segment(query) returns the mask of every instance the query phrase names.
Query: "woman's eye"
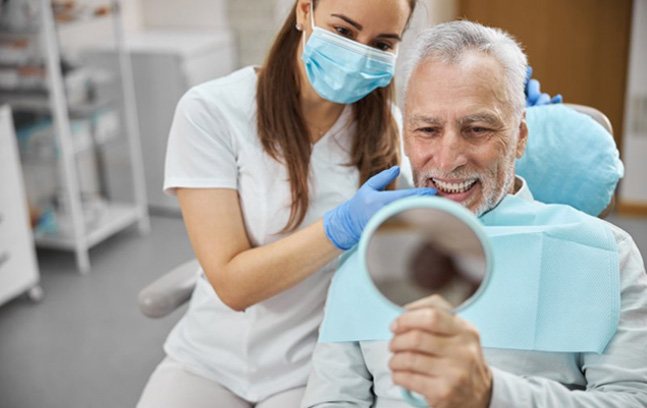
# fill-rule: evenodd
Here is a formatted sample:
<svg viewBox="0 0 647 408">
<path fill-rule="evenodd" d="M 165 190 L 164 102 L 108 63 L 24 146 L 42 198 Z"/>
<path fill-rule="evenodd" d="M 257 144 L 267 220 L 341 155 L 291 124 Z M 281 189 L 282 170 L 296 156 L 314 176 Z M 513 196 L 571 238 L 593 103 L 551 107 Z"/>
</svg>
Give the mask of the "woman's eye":
<svg viewBox="0 0 647 408">
<path fill-rule="evenodd" d="M 352 38 L 353 36 L 353 35 L 352 31 L 347 28 L 339 26 L 334 28 L 336 29 L 335 30 L 338 34 L 348 38 Z"/>
<path fill-rule="evenodd" d="M 373 47 L 382 51 L 389 51 L 393 49 L 393 48 L 391 45 L 391 44 L 383 42 L 378 42 L 374 44 Z"/>
</svg>

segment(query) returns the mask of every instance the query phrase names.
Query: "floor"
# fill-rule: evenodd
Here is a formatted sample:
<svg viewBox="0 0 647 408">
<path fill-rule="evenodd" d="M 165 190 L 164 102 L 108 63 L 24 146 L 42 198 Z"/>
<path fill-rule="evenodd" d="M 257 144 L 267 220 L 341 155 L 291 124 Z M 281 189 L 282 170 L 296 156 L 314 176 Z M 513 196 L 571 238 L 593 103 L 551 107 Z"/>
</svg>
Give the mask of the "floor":
<svg viewBox="0 0 647 408">
<path fill-rule="evenodd" d="M 163 356 L 161 347 L 165 336 L 185 310 L 181 309 L 160 320 L 147 319 L 139 313 L 136 301 L 138 291 L 162 273 L 192 256 L 181 220 L 177 218 L 152 217 L 152 234 L 141 238 L 135 229 L 123 232 L 91 251 L 92 273 L 83 277 L 74 271 L 74 259 L 70 254 L 51 251 L 38 253 L 45 298 L 40 304 L 33 304 L 25 297 L 20 297 L 0 307 L 0 408 L 20 408 L 133 407 L 150 373 Z M 629 218 L 612 216 L 608 219 L 633 234 L 643 254 L 647 254 L 647 218 Z"/>
<path fill-rule="evenodd" d="M 68 253 L 45 251 L 39 253 L 41 281 L 45 296 L 41 303 L 33 304 L 25 297 L 20 297 L 0 307 L 0 408 L 13 408 L 134 407 L 148 376 L 163 356 L 162 342 L 174 323 L 182 316 L 182 309 L 160 320 L 147 319 L 137 310 L 137 292 L 165 271 L 193 256 L 181 220 L 177 218 L 152 217 L 152 233 L 142 238 L 135 228 L 123 232 L 103 243 L 91 251 L 92 271 L 89 275 L 80 275 L 75 271 L 74 258 Z"/>
</svg>

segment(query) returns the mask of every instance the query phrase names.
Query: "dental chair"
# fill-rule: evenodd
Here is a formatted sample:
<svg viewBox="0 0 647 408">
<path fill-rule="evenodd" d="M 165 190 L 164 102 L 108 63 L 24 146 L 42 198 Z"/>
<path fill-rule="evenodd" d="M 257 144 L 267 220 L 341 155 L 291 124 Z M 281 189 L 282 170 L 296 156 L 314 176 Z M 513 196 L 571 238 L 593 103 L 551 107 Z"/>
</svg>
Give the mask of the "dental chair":
<svg viewBox="0 0 647 408">
<path fill-rule="evenodd" d="M 623 174 L 623 170 L 613 138 L 613 132 L 611 122 L 603 113 L 592 107 L 572 104 L 528 108 L 529 140 L 525 156 L 517 162 L 517 173 L 526 179 L 536 199 L 543 202 L 569 204 L 592 215 L 605 216 L 611 211 L 614 201 L 613 191 Z M 143 289 L 138 296 L 139 308 L 144 315 L 151 318 L 161 318 L 173 312 L 190 298 L 199 275 L 199 263 L 195 258 L 176 267 Z M 571 181 L 571 187 L 577 180 L 577 186 L 583 186 L 586 193 L 595 195 L 597 206 L 589 206 L 589 200 L 583 200 L 576 192 L 572 194 L 558 183 L 565 182 L 563 171 L 567 176 L 576 167 L 582 168 L 584 173 L 601 166 L 606 168 L 603 178 L 595 174 L 590 177 Z M 571 126 L 562 128 L 542 119 L 551 117 L 550 109 L 558 111 L 560 115 L 564 115 L 564 107 L 568 108 L 566 114 L 576 115 L 575 123 Z M 581 143 L 583 148 L 579 154 L 575 151 L 569 155 L 562 152 L 571 146 L 564 146 L 562 141 Z M 561 160 L 562 169 L 557 169 L 549 163 L 555 153 L 560 154 L 566 160 Z M 552 128 L 565 134 L 551 134 L 552 138 L 545 135 L 553 132 Z M 587 149 L 591 146 L 601 151 L 592 153 Z M 545 193 L 541 188 L 548 184 L 553 183 Z M 535 124 L 530 121 L 536 118 L 542 122 Z M 582 141 L 575 140 L 574 137 L 582 137 Z"/>
</svg>

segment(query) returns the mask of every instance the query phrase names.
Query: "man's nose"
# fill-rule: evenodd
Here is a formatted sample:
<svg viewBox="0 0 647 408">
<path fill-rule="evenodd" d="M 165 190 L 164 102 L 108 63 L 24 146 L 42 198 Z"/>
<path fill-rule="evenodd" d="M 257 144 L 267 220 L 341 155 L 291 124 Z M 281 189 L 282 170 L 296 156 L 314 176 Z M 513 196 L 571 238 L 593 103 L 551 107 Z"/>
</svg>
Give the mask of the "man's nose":
<svg viewBox="0 0 647 408">
<path fill-rule="evenodd" d="M 467 147 L 459 132 L 450 130 L 446 132 L 442 138 L 436 154 L 436 164 L 439 169 L 447 173 L 453 171 L 466 164 L 466 149 Z"/>
</svg>

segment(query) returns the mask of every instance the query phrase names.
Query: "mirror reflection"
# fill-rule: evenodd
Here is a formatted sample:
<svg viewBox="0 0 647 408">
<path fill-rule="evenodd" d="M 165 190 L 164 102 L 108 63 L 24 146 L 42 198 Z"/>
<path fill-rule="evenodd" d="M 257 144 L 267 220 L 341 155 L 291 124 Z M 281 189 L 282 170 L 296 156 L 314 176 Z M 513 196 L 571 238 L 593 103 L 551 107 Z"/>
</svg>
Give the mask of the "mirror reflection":
<svg viewBox="0 0 647 408">
<path fill-rule="evenodd" d="M 416 208 L 400 212 L 387 219 L 376 229 L 367 246 L 366 259 L 367 269 L 377 289 L 390 301 L 401 306 L 434 294 L 440 295 L 456 309 L 465 305 L 468 300 L 474 296 L 485 279 L 487 271 L 485 251 L 480 239 L 470 226 L 456 216 L 444 210 L 435 208 Z"/>
</svg>

